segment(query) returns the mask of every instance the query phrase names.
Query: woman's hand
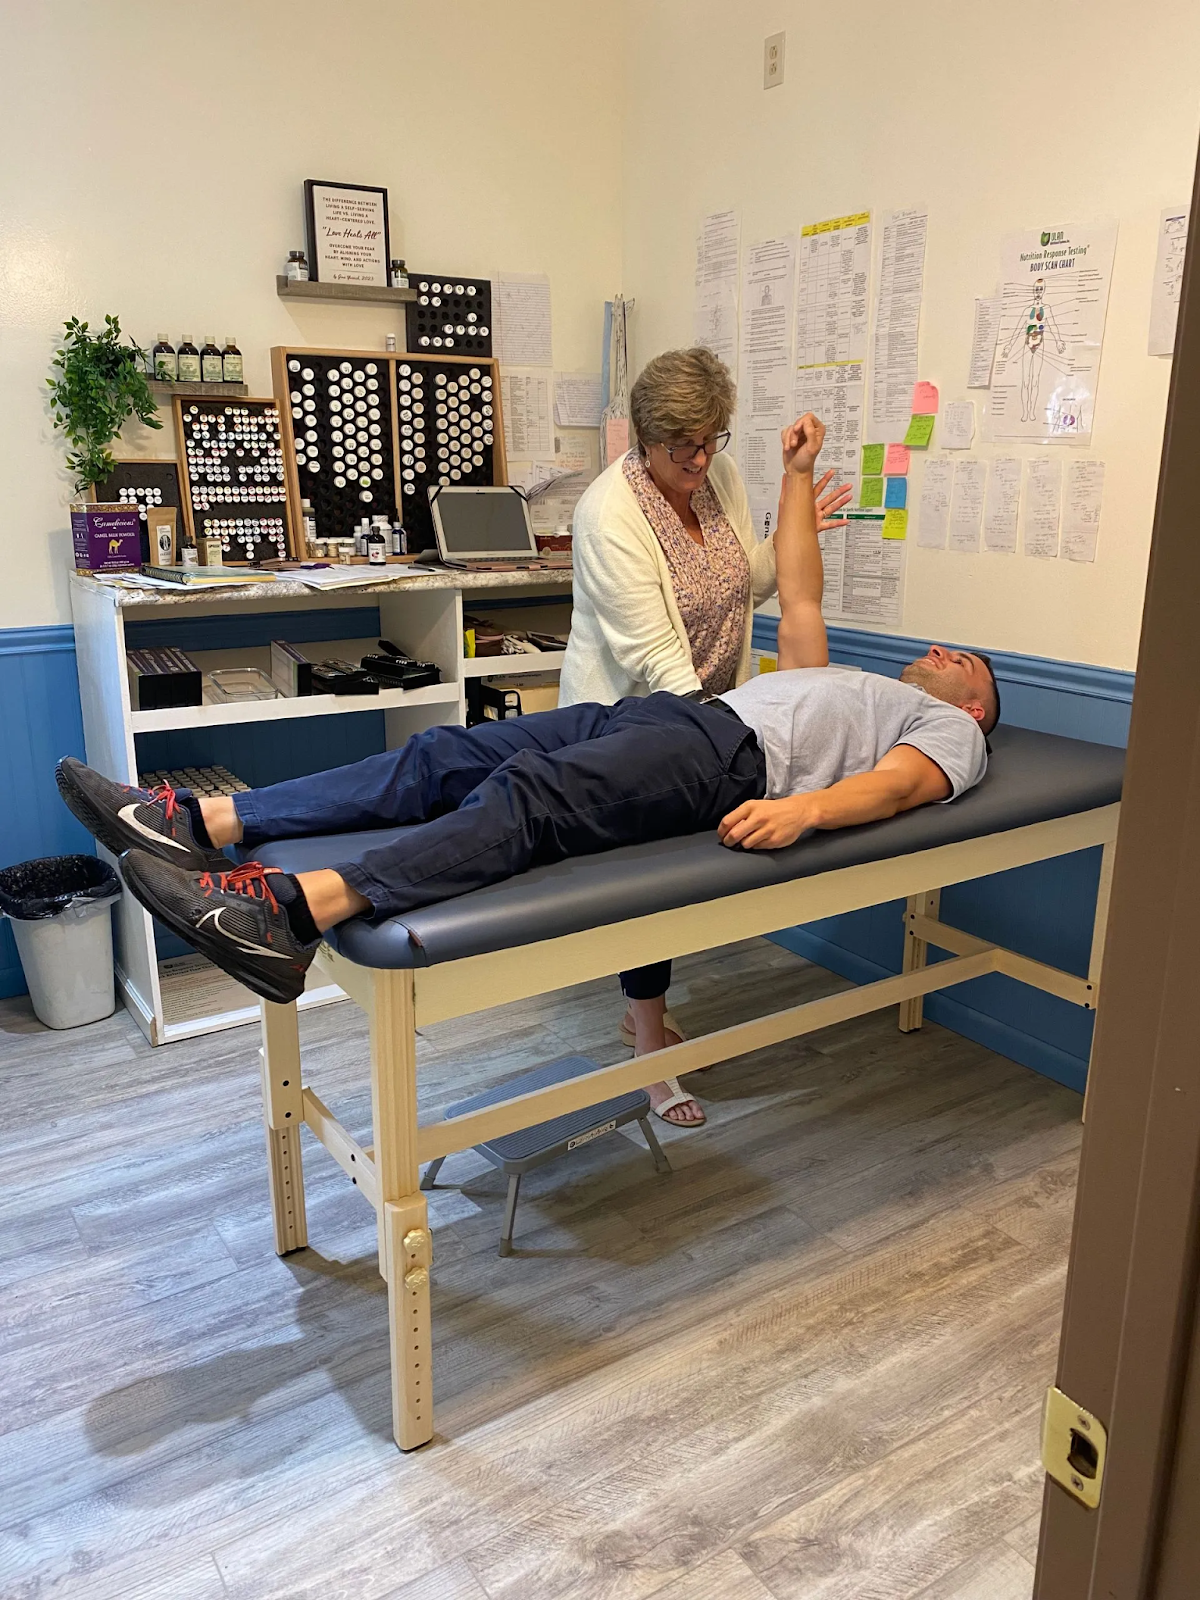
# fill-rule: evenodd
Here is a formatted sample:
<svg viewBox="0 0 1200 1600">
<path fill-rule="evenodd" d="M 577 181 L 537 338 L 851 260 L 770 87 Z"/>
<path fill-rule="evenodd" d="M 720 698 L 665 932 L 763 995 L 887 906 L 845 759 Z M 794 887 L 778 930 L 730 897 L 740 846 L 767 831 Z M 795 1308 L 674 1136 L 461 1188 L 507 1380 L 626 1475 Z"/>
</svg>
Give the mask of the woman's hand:
<svg viewBox="0 0 1200 1600">
<path fill-rule="evenodd" d="M 833 528 L 847 526 L 847 519 L 835 514 L 853 499 L 853 487 L 846 484 L 828 490 L 828 485 L 835 475 L 834 469 L 829 469 L 815 485 L 814 495 L 817 517 L 817 532 L 822 533 Z"/>
<path fill-rule="evenodd" d="M 810 411 L 784 429 L 781 434 L 784 472 L 789 477 L 811 476 L 825 436 L 825 425 Z"/>
</svg>

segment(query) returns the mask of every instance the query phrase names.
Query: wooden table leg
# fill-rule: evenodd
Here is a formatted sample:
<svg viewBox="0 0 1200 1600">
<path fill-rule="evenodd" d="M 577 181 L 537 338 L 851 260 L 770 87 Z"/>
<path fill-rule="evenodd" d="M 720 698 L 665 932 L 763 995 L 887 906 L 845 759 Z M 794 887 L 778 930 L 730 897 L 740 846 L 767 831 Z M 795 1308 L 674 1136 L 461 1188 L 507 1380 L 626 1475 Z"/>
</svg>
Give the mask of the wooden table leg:
<svg viewBox="0 0 1200 1600">
<path fill-rule="evenodd" d="M 905 920 L 905 937 L 903 953 L 902 972 L 907 973 L 924 969 L 927 963 L 928 949 L 927 941 L 919 938 L 911 931 L 910 923 L 912 916 L 921 915 L 937 919 L 940 907 L 940 890 L 933 890 L 909 897 L 906 903 Z M 923 1023 L 923 995 L 901 1002 L 899 1009 L 899 1029 L 905 1032 L 919 1030 Z"/>
<path fill-rule="evenodd" d="M 307 1246 L 307 1230 L 300 1132 L 303 1119 L 297 1005 L 281 1005 L 260 1001 L 263 1043 L 261 1052 L 264 1117 L 275 1248 L 282 1255 Z"/>
<path fill-rule="evenodd" d="M 409 1451 L 432 1438 L 432 1365 L 429 1273 L 433 1256 L 425 1197 L 420 1189 L 417 1153 L 417 1103 L 414 983 L 412 971 L 373 970 L 370 1024 L 375 1166 L 380 1195 L 381 1265 L 388 1287 L 393 1419 L 393 1432 L 399 1448 Z"/>
</svg>

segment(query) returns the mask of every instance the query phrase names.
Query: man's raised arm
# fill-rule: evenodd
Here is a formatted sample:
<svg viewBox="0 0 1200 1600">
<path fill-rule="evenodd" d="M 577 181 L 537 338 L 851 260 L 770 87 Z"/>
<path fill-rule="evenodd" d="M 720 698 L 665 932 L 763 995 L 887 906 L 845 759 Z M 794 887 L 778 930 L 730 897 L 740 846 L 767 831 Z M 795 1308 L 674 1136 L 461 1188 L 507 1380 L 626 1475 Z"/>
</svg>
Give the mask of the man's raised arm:
<svg viewBox="0 0 1200 1600">
<path fill-rule="evenodd" d="M 811 413 L 807 413 L 782 432 L 784 475 L 774 540 L 780 619 L 778 631 L 778 663 L 780 669 L 828 666 L 828 641 L 821 606 L 823 587 L 823 564 L 818 538 L 813 483 L 814 466 L 825 436 L 825 426 Z"/>
</svg>

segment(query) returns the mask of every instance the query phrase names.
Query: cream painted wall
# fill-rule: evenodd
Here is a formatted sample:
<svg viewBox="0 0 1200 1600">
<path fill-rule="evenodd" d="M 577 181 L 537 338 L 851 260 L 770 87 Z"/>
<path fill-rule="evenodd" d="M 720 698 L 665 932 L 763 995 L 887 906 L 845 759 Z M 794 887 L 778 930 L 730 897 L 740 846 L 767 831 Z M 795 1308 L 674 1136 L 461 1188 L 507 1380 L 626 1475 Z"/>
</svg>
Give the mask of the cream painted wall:
<svg viewBox="0 0 1200 1600">
<path fill-rule="evenodd" d="M 690 342 L 694 234 L 702 214 L 734 205 L 741 208 L 743 245 L 816 219 L 927 202 L 930 216 L 921 338 L 921 375 L 939 384 L 943 400 L 983 397 L 964 388 L 974 296 L 989 293 L 996 276 L 1000 235 L 1014 228 L 1115 216 L 1119 234 L 1091 451 L 1108 465 L 1100 546 L 1096 565 L 910 549 L 904 632 L 1124 668 L 1134 666 L 1170 363 L 1145 354 L 1158 214 L 1190 195 L 1200 119 L 1200 9 L 1193 0 L 1166 0 L 1132 11 L 1118 0 L 1015 0 L 1007 5 L 931 0 L 916 8 L 879 0 L 847 0 L 817 8 L 794 0 L 658 0 L 636 8 L 625 127 L 625 293 L 637 296 L 634 367 L 662 348 Z M 761 87 L 763 39 L 787 29 L 786 82 L 768 92 Z"/>
<path fill-rule="evenodd" d="M 0 523 L 0 627 L 69 621 L 69 480 L 46 416 L 44 380 L 62 321 L 75 313 L 98 323 L 109 310 L 144 344 L 160 330 L 237 335 L 253 393 L 270 394 L 269 346 L 286 341 L 382 348 L 385 333 L 404 329 L 388 308 L 286 307 L 273 286 L 289 248 L 303 244 L 301 184 L 309 176 L 384 184 L 389 188 L 394 251 L 418 266 L 489 275 L 501 270 L 548 272 L 552 280 L 556 363 L 565 368 L 596 368 L 604 301 L 620 283 L 620 98 L 612 90 L 615 54 L 610 14 L 585 0 L 523 0 L 519 7 L 479 0 L 341 0 L 206 0 L 203 5 L 162 4 L 162 0 L 4 0 L 0 15 L 4 85 L 0 108 L 0 471 L 4 508 Z M 130 453 L 172 454 L 171 435 L 135 428 Z"/>
</svg>

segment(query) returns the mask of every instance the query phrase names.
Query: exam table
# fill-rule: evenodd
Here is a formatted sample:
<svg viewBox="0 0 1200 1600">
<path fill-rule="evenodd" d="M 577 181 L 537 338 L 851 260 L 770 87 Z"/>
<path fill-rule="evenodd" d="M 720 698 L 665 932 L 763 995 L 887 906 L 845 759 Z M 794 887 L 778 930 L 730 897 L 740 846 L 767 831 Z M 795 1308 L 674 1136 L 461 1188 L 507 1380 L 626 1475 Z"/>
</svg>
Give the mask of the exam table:
<svg viewBox="0 0 1200 1600">
<path fill-rule="evenodd" d="M 388 1285 L 393 1431 L 401 1449 L 415 1448 L 433 1437 L 430 1301 L 431 1242 L 420 1165 L 617 1095 L 898 1003 L 902 1031 L 921 1027 L 923 995 L 996 971 L 1090 1010 L 1096 1008 L 1123 769 L 1123 750 L 1001 725 L 990 736 L 994 752 L 984 781 L 957 801 L 923 807 L 882 822 L 815 835 L 773 853 L 726 850 L 709 832 L 570 859 L 373 926 L 358 918 L 328 932 L 313 966 L 362 1006 L 369 1020 L 373 1148 L 358 1145 L 302 1078 L 296 1005 L 262 1004 L 264 1112 L 276 1250 L 283 1254 L 307 1245 L 299 1129 L 306 1124 L 377 1211 L 380 1270 Z M 455 1117 L 418 1125 L 416 1031 L 421 1026 L 641 966 L 895 899 L 906 901 L 902 973 L 797 1006 Z M 1104 849 L 1087 976 L 1065 972 L 945 924 L 939 918 L 939 892 L 946 886 L 1095 846 Z M 354 859 L 397 833 L 397 829 L 279 841 L 254 852 L 262 862 L 298 873 Z M 949 957 L 927 965 L 930 945 Z"/>
</svg>

